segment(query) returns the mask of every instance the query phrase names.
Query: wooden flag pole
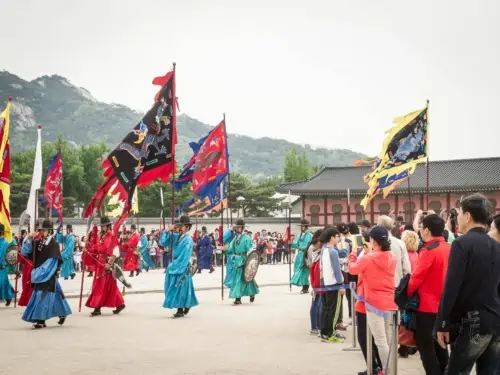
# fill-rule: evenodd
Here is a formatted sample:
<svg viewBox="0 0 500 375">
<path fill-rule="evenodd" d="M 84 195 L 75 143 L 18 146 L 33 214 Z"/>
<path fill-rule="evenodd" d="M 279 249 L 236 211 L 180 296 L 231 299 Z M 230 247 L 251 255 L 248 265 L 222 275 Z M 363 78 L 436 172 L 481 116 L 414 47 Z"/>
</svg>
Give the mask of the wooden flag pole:
<svg viewBox="0 0 500 375">
<path fill-rule="evenodd" d="M 292 285 L 291 281 L 292 277 L 292 270 L 291 266 L 292 262 L 292 258 L 291 243 L 292 245 L 291 236 L 291 214 L 292 210 L 291 201 L 290 191 L 289 193 L 289 197 L 288 218 L 288 240 L 287 238 L 288 244 L 288 253 L 289 273 L 289 287 L 290 293 L 292 290 Z"/>
<path fill-rule="evenodd" d="M 173 136 L 176 124 L 177 101 L 176 92 L 176 64 L 177 63 L 173 62 L 173 67 L 172 90 L 172 109 L 173 113 L 172 126 L 172 142 L 176 141 Z M 172 191 L 171 204 L 171 218 L 172 230 L 175 223 L 175 184 L 176 164 L 175 151 L 172 156 L 173 158 L 172 162 L 173 164 L 173 168 L 171 176 L 171 187 Z M 170 247 L 170 262 L 174 261 L 173 260 L 174 240 L 173 232 L 171 236 Z M 173 143 L 172 148 L 176 146 Z"/>
<path fill-rule="evenodd" d="M 429 142 L 428 144 L 429 138 L 428 136 L 429 132 L 429 120 L 428 122 L 429 116 L 429 101 L 428 99 L 426 104 L 427 112 L 426 110 L 427 121 L 426 142 L 426 152 L 427 156 L 426 171 L 426 210 L 429 210 L 430 187 L 430 172 L 429 153 L 428 154 L 429 147 Z"/>
<path fill-rule="evenodd" d="M 220 231 L 219 235 L 222 249 L 224 246 L 223 231 L 224 221 L 223 214 L 224 210 L 224 206 L 222 198 L 223 196 L 223 183 L 222 181 L 220 186 L 221 208 L 221 222 Z M 221 273 L 221 300 L 224 301 L 224 251 L 222 251 L 221 256 L 222 260 Z"/>
<path fill-rule="evenodd" d="M 227 141 L 228 143 L 227 131 L 226 118 L 226 114 L 224 113 L 223 112 L 224 129 L 226 136 L 226 150 L 228 166 L 227 183 L 227 196 L 228 202 L 227 207 L 229 211 L 229 215 L 228 216 L 230 224 L 232 228 L 233 221 L 232 212 L 232 203 L 231 186 L 231 182 L 229 164 L 229 159 L 228 146 Z"/>
</svg>

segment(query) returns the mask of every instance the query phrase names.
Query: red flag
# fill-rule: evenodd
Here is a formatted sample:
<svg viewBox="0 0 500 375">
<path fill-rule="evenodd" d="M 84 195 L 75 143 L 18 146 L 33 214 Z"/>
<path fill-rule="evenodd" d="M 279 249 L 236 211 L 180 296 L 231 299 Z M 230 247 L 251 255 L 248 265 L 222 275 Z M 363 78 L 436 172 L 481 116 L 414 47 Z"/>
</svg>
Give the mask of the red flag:
<svg viewBox="0 0 500 375">
<path fill-rule="evenodd" d="M 213 129 L 202 144 L 198 153 L 195 157 L 195 162 L 192 182 L 193 194 L 203 198 L 210 192 L 214 190 L 228 174 L 228 163 L 227 140 L 227 136 L 225 128 L 225 122 L 223 121 Z"/>
<path fill-rule="evenodd" d="M 44 191 L 44 196 L 48 209 L 52 208 L 56 210 L 59 217 L 60 222 L 63 223 L 63 189 L 62 185 L 63 179 L 63 169 L 62 156 L 60 152 L 57 152 L 52 158 L 49 163 Z"/>
<path fill-rule="evenodd" d="M 288 244 L 292 243 L 291 242 L 291 238 L 290 227 L 286 227 L 285 233 L 284 236 L 284 241 Z"/>
<path fill-rule="evenodd" d="M 153 84 L 163 85 L 155 97 L 155 103 L 136 126 L 127 134 L 123 140 L 108 156 L 103 162 L 105 180 L 95 193 L 84 213 L 84 217 L 90 216 L 101 207 L 107 194 L 111 189 L 113 195 L 118 194 L 118 199 L 125 203 L 123 212 L 117 223 L 123 222 L 132 206 L 132 200 L 136 186 L 145 187 L 158 179 L 165 183 L 169 182 L 170 177 L 175 171 L 175 145 L 177 137 L 176 129 L 175 70 L 162 77 L 154 78 Z"/>
</svg>

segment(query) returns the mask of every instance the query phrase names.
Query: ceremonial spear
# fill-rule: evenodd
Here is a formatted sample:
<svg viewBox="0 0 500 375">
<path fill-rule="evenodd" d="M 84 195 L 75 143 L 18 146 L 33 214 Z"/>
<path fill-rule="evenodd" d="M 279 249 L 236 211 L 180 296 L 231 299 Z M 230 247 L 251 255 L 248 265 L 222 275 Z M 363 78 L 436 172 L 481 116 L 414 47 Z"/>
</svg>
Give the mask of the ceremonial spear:
<svg viewBox="0 0 500 375">
<path fill-rule="evenodd" d="M 288 234 L 287 238 L 288 246 L 288 253 L 289 273 L 289 286 L 290 292 L 292 291 L 292 287 L 291 280 L 292 277 L 291 272 L 291 258 L 292 254 L 291 247 L 292 242 L 291 241 L 291 211 L 292 213 L 291 199 L 290 190 L 288 193 Z"/>
</svg>

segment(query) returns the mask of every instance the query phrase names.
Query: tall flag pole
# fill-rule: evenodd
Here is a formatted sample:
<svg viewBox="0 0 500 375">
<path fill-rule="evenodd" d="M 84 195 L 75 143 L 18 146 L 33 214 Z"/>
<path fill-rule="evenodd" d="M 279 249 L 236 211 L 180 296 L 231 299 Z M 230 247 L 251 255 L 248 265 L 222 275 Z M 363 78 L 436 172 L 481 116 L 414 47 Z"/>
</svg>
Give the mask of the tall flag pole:
<svg viewBox="0 0 500 375">
<path fill-rule="evenodd" d="M 36 228 L 36 221 L 38 206 L 38 191 L 41 187 L 42 177 L 42 160 L 41 137 L 42 125 L 39 125 L 37 131 L 37 141 L 35 154 L 34 167 L 33 171 L 31 187 L 27 207 L 25 212 L 29 217 L 30 227 L 30 231 L 35 230 Z"/>
<path fill-rule="evenodd" d="M 94 215 L 101 207 L 110 189 L 113 195 L 118 194 L 119 200 L 125 204 L 121 215 L 114 225 L 114 232 L 117 233 L 121 225 L 131 211 L 134 192 L 136 187 L 144 188 L 158 179 L 164 183 L 168 183 L 175 172 L 175 146 L 177 138 L 176 127 L 176 116 L 177 102 L 175 94 L 175 64 L 173 69 L 164 76 L 153 79 L 153 84 L 161 87 L 154 99 L 154 104 L 138 123 L 111 152 L 102 163 L 104 170 L 104 180 L 95 193 L 84 212 L 83 217 L 86 218 Z"/>
<path fill-rule="evenodd" d="M 366 175 L 364 179 L 368 186 L 368 190 L 365 197 L 361 202 L 361 206 L 365 209 L 371 201 L 379 192 L 383 193 L 384 199 L 395 188 L 401 183 L 407 179 L 409 175 L 413 174 L 418 164 L 425 163 L 428 159 L 428 142 L 427 138 L 428 128 L 428 116 L 427 118 L 428 106 L 424 108 L 410 113 L 394 120 L 394 126 L 386 132 L 387 135 L 384 140 L 381 153 L 379 157 L 373 165 L 373 171 Z"/>
<path fill-rule="evenodd" d="M 429 210 L 430 187 L 430 172 L 429 153 L 428 146 L 427 147 L 427 151 L 426 170 L 426 210 Z M 429 101 L 427 98 L 426 105 L 427 119 L 427 123 L 429 123 Z M 427 145 L 429 141 L 429 131 L 427 131 L 426 141 Z"/>
<path fill-rule="evenodd" d="M 229 210 L 229 216 L 230 222 L 231 228 L 233 223 L 232 210 L 232 199 L 231 190 L 230 165 L 229 161 L 228 142 L 226 114 L 224 113 L 223 112 L 224 133 L 225 132 L 226 140 L 226 144 L 227 166 L 227 195 L 228 199 L 227 206 Z"/>
<path fill-rule="evenodd" d="M 221 210 L 220 208 L 221 216 L 221 224 L 219 230 L 219 235 L 222 239 L 221 244 L 222 242 L 222 246 L 224 246 L 223 236 L 224 220 L 223 216 L 224 210 L 223 191 L 224 193 L 223 184 L 223 180 L 220 185 L 220 192 Z M 224 298 L 224 264 L 222 264 L 221 281 L 221 299 L 223 302 Z"/>
<path fill-rule="evenodd" d="M 171 223 L 173 228 L 175 221 L 175 174 L 176 172 L 175 151 L 172 156 L 172 160 L 174 168 L 171 177 Z M 172 121 L 175 125 L 176 122 L 177 105 L 176 88 L 176 82 L 175 78 L 176 68 L 176 64 L 174 61 L 173 66 L 172 91 L 172 95 L 175 101 L 173 107 Z M 170 244 L 170 262 L 174 261 L 173 260 L 174 244 L 174 237 L 172 234 Z"/>
<path fill-rule="evenodd" d="M 288 252 L 289 274 L 289 289 L 291 293 L 292 291 L 292 286 L 291 282 L 292 274 L 292 267 L 291 269 L 292 258 L 291 243 L 292 245 L 291 236 L 291 215 L 292 211 L 291 198 L 291 194 L 289 190 L 288 195 L 288 225 L 287 232 Z"/>
</svg>

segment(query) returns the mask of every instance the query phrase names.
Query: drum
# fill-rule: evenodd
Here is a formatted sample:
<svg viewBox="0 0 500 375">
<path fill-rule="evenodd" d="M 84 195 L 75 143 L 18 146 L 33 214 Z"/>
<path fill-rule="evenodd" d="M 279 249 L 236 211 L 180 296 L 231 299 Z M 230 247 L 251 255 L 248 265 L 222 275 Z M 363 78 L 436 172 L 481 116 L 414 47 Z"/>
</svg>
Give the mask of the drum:
<svg viewBox="0 0 500 375">
<path fill-rule="evenodd" d="M 5 257 L 5 260 L 8 265 L 13 265 L 17 264 L 18 260 L 18 248 L 16 245 L 12 245 L 7 249 Z"/>
<path fill-rule="evenodd" d="M 190 263 L 190 271 L 193 276 L 197 273 L 198 269 L 198 256 L 196 252 L 194 251 L 193 251 L 191 256 Z"/>
<path fill-rule="evenodd" d="M 259 259 L 259 255 L 257 251 L 252 251 L 248 253 L 247 258 L 245 265 L 243 278 L 246 283 L 253 281 L 257 273 L 259 266 L 260 262 Z"/>
</svg>

